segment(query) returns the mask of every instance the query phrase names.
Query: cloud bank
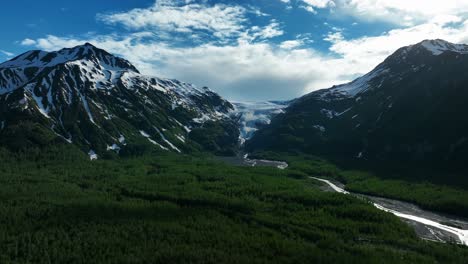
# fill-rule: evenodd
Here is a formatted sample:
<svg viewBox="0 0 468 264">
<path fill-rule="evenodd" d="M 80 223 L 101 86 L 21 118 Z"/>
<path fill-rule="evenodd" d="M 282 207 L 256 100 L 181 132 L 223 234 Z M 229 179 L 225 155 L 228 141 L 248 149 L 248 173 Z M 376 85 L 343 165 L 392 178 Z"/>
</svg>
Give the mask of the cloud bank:
<svg viewBox="0 0 468 264">
<path fill-rule="evenodd" d="M 130 10 L 126 12 L 98 14 L 97 21 L 115 27 L 125 27 L 125 33 L 101 35 L 84 35 L 80 37 L 73 37 L 49 35 L 38 39 L 24 39 L 20 44 L 48 50 L 54 50 L 88 42 L 128 59 L 146 74 L 179 79 L 201 86 L 207 86 L 232 100 L 268 100 L 291 99 L 312 91 L 349 81 L 369 71 L 398 48 L 428 39 L 440 38 L 457 43 L 468 42 L 468 4 L 463 1 L 446 1 L 430 4 L 426 1 L 346 0 L 299 0 L 295 1 L 281 0 L 286 6 L 294 6 L 299 9 L 310 6 L 311 16 L 319 10 L 326 10 L 332 15 L 338 13 L 353 17 L 361 21 L 378 20 L 395 24 L 395 29 L 373 36 L 346 37 L 346 30 L 336 29 L 319 38 L 330 47 L 325 51 L 316 49 L 310 40 L 301 36 L 289 39 L 278 39 L 285 36 L 285 22 L 262 12 L 258 7 L 222 4 L 209 4 L 204 1 L 158 1 L 150 7 Z M 261 19 L 262 23 L 254 22 Z"/>
</svg>

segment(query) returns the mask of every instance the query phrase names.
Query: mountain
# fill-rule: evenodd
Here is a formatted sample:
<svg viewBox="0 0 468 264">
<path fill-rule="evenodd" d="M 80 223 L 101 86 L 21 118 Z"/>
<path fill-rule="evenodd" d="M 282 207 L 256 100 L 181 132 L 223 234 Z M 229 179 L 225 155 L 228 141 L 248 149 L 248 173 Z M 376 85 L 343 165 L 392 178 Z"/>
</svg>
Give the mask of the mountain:
<svg viewBox="0 0 468 264">
<path fill-rule="evenodd" d="M 38 146 L 61 142 L 67 142 L 75 145 L 90 155 L 91 160 L 103 155 L 129 154 L 155 148 L 162 151 L 183 152 L 206 150 L 219 154 L 231 154 L 237 146 L 239 134 L 236 121 L 231 116 L 234 106 L 206 87 L 199 89 L 192 85 L 175 80 L 157 78 L 143 75 L 129 62 L 88 44 L 54 52 L 30 51 L 0 65 L 0 145 L 15 149 L 22 149 L 29 146 Z"/>
<path fill-rule="evenodd" d="M 442 164 L 464 168 L 468 158 L 468 73 L 468 46 L 450 43 L 442 40 L 426 40 L 420 43 L 399 49 L 369 73 L 349 83 L 313 92 L 293 101 L 284 113 L 274 118 L 269 126 L 262 128 L 246 144 L 247 150 L 252 152 L 265 151 L 296 152 L 318 154 L 342 159 L 393 162 L 420 162 L 430 164 Z"/>
</svg>

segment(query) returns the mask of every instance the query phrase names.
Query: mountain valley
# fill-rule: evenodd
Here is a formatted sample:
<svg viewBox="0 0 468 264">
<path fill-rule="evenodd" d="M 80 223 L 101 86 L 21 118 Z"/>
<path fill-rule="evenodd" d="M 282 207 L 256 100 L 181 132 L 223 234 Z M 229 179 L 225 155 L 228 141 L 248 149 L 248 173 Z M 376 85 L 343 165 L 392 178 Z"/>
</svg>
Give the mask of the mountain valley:
<svg viewBox="0 0 468 264">
<path fill-rule="evenodd" d="M 293 263 L 466 263 L 468 256 L 465 238 L 468 213 L 468 180 L 465 176 L 468 147 L 468 124 L 465 120 L 465 107 L 468 96 L 468 46 L 439 40 L 426 40 L 420 43 L 399 49 L 369 73 L 349 83 L 313 92 L 290 101 L 246 102 L 231 102 L 207 87 L 200 88 L 181 81 L 144 75 L 128 61 L 111 54 L 88 43 L 54 52 L 30 51 L 0 64 L 0 214 L 0 263 Z"/>
</svg>

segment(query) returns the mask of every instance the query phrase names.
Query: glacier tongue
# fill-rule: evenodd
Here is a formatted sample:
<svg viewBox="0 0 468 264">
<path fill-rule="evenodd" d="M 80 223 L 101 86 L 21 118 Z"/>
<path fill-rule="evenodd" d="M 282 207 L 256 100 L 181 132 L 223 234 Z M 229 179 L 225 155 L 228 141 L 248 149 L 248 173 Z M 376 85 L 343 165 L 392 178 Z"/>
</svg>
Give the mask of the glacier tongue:
<svg viewBox="0 0 468 264">
<path fill-rule="evenodd" d="M 268 102 L 233 102 L 235 109 L 234 114 L 240 117 L 240 140 L 242 144 L 247 140 L 251 138 L 255 132 L 259 129 L 260 126 L 270 124 L 271 120 L 275 115 L 283 113 L 285 108 L 289 105 L 289 102 L 277 102 L 272 101 Z"/>
</svg>

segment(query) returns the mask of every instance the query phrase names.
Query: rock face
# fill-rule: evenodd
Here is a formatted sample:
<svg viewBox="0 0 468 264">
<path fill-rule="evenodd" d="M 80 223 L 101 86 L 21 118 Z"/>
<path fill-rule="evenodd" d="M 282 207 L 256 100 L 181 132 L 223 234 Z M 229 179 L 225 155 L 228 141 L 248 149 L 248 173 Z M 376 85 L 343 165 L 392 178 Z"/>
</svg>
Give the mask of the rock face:
<svg viewBox="0 0 468 264">
<path fill-rule="evenodd" d="M 360 159 L 390 161 L 414 161 L 446 163 L 463 167 L 468 160 L 468 46 L 452 44 L 442 40 L 427 40 L 418 44 L 402 48 L 389 57 L 368 74 L 350 83 L 314 92 L 296 100 L 281 114 L 272 120 L 272 124 L 259 130 L 246 145 L 249 151 L 271 150 L 276 151 L 302 152 L 326 155 L 349 159 Z"/>
<path fill-rule="evenodd" d="M 148 148 L 156 148 L 162 151 L 187 152 L 198 150 L 206 150 L 221 154 L 230 154 L 237 147 L 239 134 L 236 122 L 230 116 L 235 107 L 208 88 L 199 89 L 192 85 L 175 80 L 163 79 L 143 75 L 129 62 L 88 44 L 68 49 L 63 49 L 56 52 L 30 51 L 0 65 L 0 145 L 18 149 L 30 146 L 43 145 L 61 141 L 76 145 L 93 158 L 110 153 L 129 152 L 138 152 Z"/>
</svg>

